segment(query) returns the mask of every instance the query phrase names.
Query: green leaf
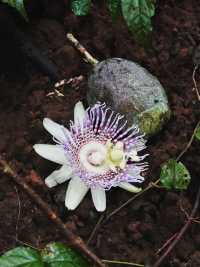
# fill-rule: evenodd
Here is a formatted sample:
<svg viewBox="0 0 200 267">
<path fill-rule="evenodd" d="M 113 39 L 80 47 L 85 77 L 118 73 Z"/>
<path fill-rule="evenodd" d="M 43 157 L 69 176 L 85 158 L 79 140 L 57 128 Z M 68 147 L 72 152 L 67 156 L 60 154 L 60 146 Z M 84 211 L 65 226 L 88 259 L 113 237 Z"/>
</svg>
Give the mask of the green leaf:
<svg viewBox="0 0 200 267">
<path fill-rule="evenodd" d="M 23 16 L 26 21 L 28 21 L 28 18 L 26 10 L 24 6 L 24 0 L 1 0 L 1 2 L 5 3 L 14 8 Z"/>
<path fill-rule="evenodd" d="M 72 11 L 76 14 L 74 15 L 80 16 L 84 16 L 88 14 L 90 10 L 91 4 L 91 0 L 72 0 L 71 5 Z"/>
<path fill-rule="evenodd" d="M 124 18 L 129 28 L 138 42 L 145 44 L 147 41 L 152 30 L 151 18 L 154 16 L 155 12 L 155 0 L 121 0 L 122 12 Z"/>
<path fill-rule="evenodd" d="M 3 267 L 44 267 L 44 265 L 42 262 L 41 257 L 38 252 L 30 248 L 20 247 L 18 247 L 7 252 L 3 255 L 0 258 L 0 266 Z"/>
<path fill-rule="evenodd" d="M 169 161 L 164 164 L 163 165 L 161 169 L 160 180 L 163 186 L 168 189 L 173 189 L 173 188 L 182 190 L 187 188 L 191 180 L 191 177 L 189 172 L 185 166 L 184 165 L 184 164 L 173 159 L 170 159 Z"/>
<path fill-rule="evenodd" d="M 195 135 L 196 139 L 200 141 L 200 127 L 198 127 L 195 133 Z"/>
<path fill-rule="evenodd" d="M 107 0 L 107 2 L 108 8 L 111 14 L 113 20 L 115 21 L 117 17 L 121 14 L 121 1 L 119 0 Z"/>
<path fill-rule="evenodd" d="M 47 265 L 48 263 L 48 267 L 87 267 L 89 266 L 85 260 L 76 252 L 70 248 L 69 248 L 62 244 L 58 243 L 54 243 L 47 245 L 45 249 L 43 251 L 41 255 L 42 255 L 43 260 Z"/>
</svg>

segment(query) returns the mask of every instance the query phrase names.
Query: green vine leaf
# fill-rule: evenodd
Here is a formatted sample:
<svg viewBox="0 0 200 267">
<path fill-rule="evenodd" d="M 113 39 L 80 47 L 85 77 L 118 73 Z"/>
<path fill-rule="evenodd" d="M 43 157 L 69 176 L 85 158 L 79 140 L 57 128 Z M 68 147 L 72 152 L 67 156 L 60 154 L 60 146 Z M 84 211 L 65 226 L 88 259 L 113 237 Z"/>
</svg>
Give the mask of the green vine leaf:
<svg viewBox="0 0 200 267">
<path fill-rule="evenodd" d="M 72 0 L 71 5 L 72 11 L 73 11 L 75 15 L 80 16 L 84 16 L 88 14 L 90 10 L 91 4 L 91 0 Z"/>
<path fill-rule="evenodd" d="M 5 3 L 14 8 L 21 14 L 26 21 L 28 21 L 28 18 L 26 10 L 24 4 L 24 0 L 1 0 L 1 2 Z"/>
<path fill-rule="evenodd" d="M 187 189 L 188 186 L 191 180 L 191 177 L 189 172 L 185 166 L 184 165 L 184 164 L 173 159 L 170 159 L 169 161 L 164 164 L 163 165 L 161 169 L 160 180 L 162 185 L 167 189 L 177 189 L 182 190 Z"/>
<path fill-rule="evenodd" d="M 137 41 L 143 44 L 145 44 L 147 41 L 152 30 L 152 26 L 151 19 L 154 16 L 155 12 L 155 0 L 121 0 L 122 13 L 125 20 L 130 30 L 133 34 Z"/>
<path fill-rule="evenodd" d="M 114 22 L 121 13 L 121 1 L 119 0 L 108 0 L 107 3 L 108 8 L 111 14 L 113 20 Z"/>
<path fill-rule="evenodd" d="M 43 262 L 47 264 L 48 267 L 89 267 L 89 266 L 85 260 L 76 252 L 70 248 L 69 248 L 62 244 L 58 243 L 53 243 L 46 246 L 46 247 L 43 251 L 41 255 L 42 255 Z"/>
<path fill-rule="evenodd" d="M 3 267 L 44 267 L 44 263 L 42 261 L 40 254 L 36 251 L 30 248 L 20 247 L 18 247 L 7 252 L 3 255 L 0 258 L 0 266 Z"/>
<path fill-rule="evenodd" d="M 195 135 L 196 139 L 200 141 L 200 127 L 198 127 L 195 133 Z"/>
</svg>

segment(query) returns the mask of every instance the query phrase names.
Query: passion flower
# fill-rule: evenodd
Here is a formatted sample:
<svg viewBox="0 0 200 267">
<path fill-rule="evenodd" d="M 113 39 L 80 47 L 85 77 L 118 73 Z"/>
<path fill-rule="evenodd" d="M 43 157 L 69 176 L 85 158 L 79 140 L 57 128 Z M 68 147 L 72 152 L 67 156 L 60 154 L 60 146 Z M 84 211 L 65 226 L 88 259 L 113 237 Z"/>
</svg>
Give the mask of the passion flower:
<svg viewBox="0 0 200 267">
<path fill-rule="evenodd" d="M 127 121 L 122 119 L 125 117 L 115 112 L 104 104 L 98 103 L 86 110 L 84 108 L 82 102 L 78 102 L 75 106 L 74 111 L 74 122 L 71 122 L 69 129 L 46 118 L 43 121 L 44 128 L 52 135 L 56 145 L 40 144 L 33 145 L 35 150 L 40 156 L 63 166 L 49 175 L 45 180 L 47 187 L 53 187 L 70 179 L 66 194 L 65 203 L 66 207 L 70 210 L 74 210 L 79 204 L 90 188 L 91 190 L 92 198 L 95 206 L 98 211 L 104 211 L 106 208 L 106 196 L 105 191 L 117 186 L 134 193 L 138 193 L 141 189 L 131 184 L 131 182 L 136 183 L 141 183 L 144 179 L 142 172 L 147 169 L 147 163 L 142 162 L 146 155 L 138 155 L 138 153 L 145 148 L 145 140 L 143 135 L 139 134 L 139 129 L 134 125 L 129 128 L 126 127 Z"/>
</svg>

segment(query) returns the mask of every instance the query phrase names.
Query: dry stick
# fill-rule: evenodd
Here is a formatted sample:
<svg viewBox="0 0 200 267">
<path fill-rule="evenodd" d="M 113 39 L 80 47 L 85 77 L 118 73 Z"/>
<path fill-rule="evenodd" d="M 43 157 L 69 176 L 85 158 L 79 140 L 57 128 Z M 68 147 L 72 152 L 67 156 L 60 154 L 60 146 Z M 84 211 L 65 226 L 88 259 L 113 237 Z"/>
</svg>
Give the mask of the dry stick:
<svg viewBox="0 0 200 267">
<path fill-rule="evenodd" d="M 145 265 L 136 263 L 128 262 L 124 261 L 110 260 L 103 260 L 105 259 L 101 260 L 106 263 L 115 264 L 127 265 L 132 266 L 141 267 L 145 267 Z"/>
<path fill-rule="evenodd" d="M 180 240 L 181 239 L 188 228 L 193 220 L 193 219 L 195 215 L 199 205 L 200 195 L 200 187 L 199 187 L 195 202 L 194 206 L 190 215 L 186 223 L 179 232 L 174 240 L 170 245 L 163 255 L 159 258 L 157 262 L 152 266 L 155 267 L 159 267 L 161 264 L 165 259 L 168 255 L 173 249 L 175 246 Z"/>
<path fill-rule="evenodd" d="M 200 121 L 199 120 L 196 126 L 190 139 L 185 148 L 179 155 L 176 159 L 176 161 L 179 161 L 181 157 L 185 154 L 190 147 L 192 143 L 195 136 L 197 130 L 200 125 Z"/>
<path fill-rule="evenodd" d="M 92 65 L 96 65 L 99 61 L 92 56 L 79 42 L 73 35 L 74 34 L 68 33 L 67 36 L 67 38 L 80 53 L 84 56 L 86 61 Z"/>
<path fill-rule="evenodd" d="M 21 212 L 21 202 L 18 189 L 16 185 L 15 187 L 15 190 L 17 194 L 18 202 L 18 212 L 16 225 L 15 230 L 16 228 L 15 240 L 16 242 L 21 244 L 32 248 L 36 250 L 40 250 L 39 249 L 32 245 L 28 243 L 21 240 L 19 240 L 18 236 L 19 220 L 20 222 Z"/>
<path fill-rule="evenodd" d="M 195 65 L 192 76 L 192 78 L 194 86 L 193 90 L 195 90 L 197 97 L 198 101 L 200 101 L 200 95 L 196 81 L 195 77 L 197 69 L 198 69 L 198 65 Z"/>
<path fill-rule="evenodd" d="M 22 177 L 18 175 L 16 171 L 15 170 L 11 168 L 10 164 L 1 158 L 0 159 L 0 166 L 2 167 L 2 171 L 12 177 L 12 178 L 15 182 L 16 183 L 23 188 L 23 189 L 28 195 L 39 207 L 48 217 L 61 231 L 68 239 L 71 242 L 72 246 L 73 246 L 81 252 L 91 260 L 98 266 L 101 267 L 105 267 L 105 266 L 99 258 L 92 252 L 89 249 L 81 238 L 69 230 L 62 221 L 57 215 L 50 207 L 47 203 L 42 200 L 42 199 L 29 185 L 24 182 Z"/>
<path fill-rule="evenodd" d="M 21 213 L 21 203 L 19 194 L 18 189 L 15 185 L 15 190 L 17 194 L 18 202 L 18 212 L 16 225 L 15 230 L 16 230 L 15 239 L 17 243 L 18 240 L 18 232 L 19 224 Z"/>
<path fill-rule="evenodd" d="M 105 215 L 103 214 L 102 214 L 96 224 L 93 230 L 90 235 L 86 244 L 89 245 L 89 244 L 93 238 L 102 221 L 103 220 Z"/>
<path fill-rule="evenodd" d="M 162 247 L 158 249 L 158 250 L 155 254 L 155 255 L 159 255 L 173 240 L 177 237 L 177 233 L 174 233 L 176 234 L 172 234 L 174 235 L 170 237 L 164 244 L 163 246 L 162 244 Z"/>
</svg>

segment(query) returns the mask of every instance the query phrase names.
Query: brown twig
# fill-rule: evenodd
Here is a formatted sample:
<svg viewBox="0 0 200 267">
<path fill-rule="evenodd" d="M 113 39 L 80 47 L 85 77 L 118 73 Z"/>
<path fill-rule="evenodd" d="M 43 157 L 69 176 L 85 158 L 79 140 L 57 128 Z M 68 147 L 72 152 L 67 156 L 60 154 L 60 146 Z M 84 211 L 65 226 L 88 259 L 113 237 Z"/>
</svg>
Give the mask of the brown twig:
<svg viewBox="0 0 200 267">
<path fill-rule="evenodd" d="M 17 186 L 15 186 L 15 190 L 17 195 L 18 201 L 18 212 L 16 224 L 16 228 L 15 226 L 16 231 L 15 238 L 16 242 L 18 242 L 18 232 L 19 224 L 21 213 L 21 203 L 19 194 Z"/>
<path fill-rule="evenodd" d="M 174 234 L 160 247 L 155 254 L 155 255 L 159 255 L 172 241 L 176 238 L 177 234 L 176 232 L 175 234 Z"/>
<path fill-rule="evenodd" d="M 180 201 L 180 208 L 181 210 L 184 214 L 188 221 L 189 217 L 191 221 L 192 219 L 192 222 L 197 223 L 199 224 L 200 222 L 199 217 L 191 218 L 190 217 L 190 216 L 187 211 L 186 211 L 181 203 Z"/>
<path fill-rule="evenodd" d="M 173 242 L 170 245 L 163 255 L 159 258 L 153 266 L 154 267 L 159 267 L 161 264 L 173 249 L 183 236 L 186 231 L 192 222 L 193 219 L 195 215 L 199 205 L 200 195 L 200 185 L 198 191 L 196 198 L 194 206 L 190 215 L 187 221 L 180 231 L 177 235 Z"/>
<path fill-rule="evenodd" d="M 195 65 L 194 68 L 192 76 L 192 78 L 194 86 L 193 90 L 195 90 L 198 101 L 200 101 L 200 95 L 198 87 L 196 81 L 195 77 L 197 69 L 198 69 L 198 65 Z"/>
<path fill-rule="evenodd" d="M 37 245 L 37 247 L 27 242 L 23 241 L 19 239 L 16 240 L 16 238 L 14 238 L 15 241 L 20 244 L 24 246 L 26 246 L 38 251 L 42 251 L 42 249 L 40 249 Z M 5 251 L 7 251 L 13 248 L 12 246 L 10 249 L 6 249 Z M 13 238 L 14 237 L 9 235 L 9 237 L 13 239 Z M 2 254 L 4 254 L 3 252 Z"/>
<path fill-rule="evenodd" d="M 67 39 L 71 42 L 78 51 L 84 56 L 86 61 L 92 65 L 96 65 L 99 61 L 92 56 L 79 42 L 73 35 L 74 34 L 68 33 L 67 35 Z"/>
<path fill-rule="evenodd" d="M 105 215 L 103 213 L 98 220 L 95 226 L 88 239 L 87 244 L 88 246 L 89 244 L 95 235 L 98 229 L 101 224 L 101 223 L 103 220 Z"/>
<path fill-rule="evenodd" d="M 26 183 L 24 181 L 23 177 L 17 174 L 17 173 L 10 165 L 10 164 L 1 158 L 0 159 L 0 166 L 2 169 L 3 173 L 9 174 L 16 184 L 18 184 L 39 207 L 48 217 L 60 230 L 71 243 L 73 247 L 77 249 L 91 260 L 98 266 L 101 267 L 105 267 L 105 266 L 99 258 L 91 251 L 90 250 L 81 238 L 69 230 L 62 221 L 46 202 L 44 202 L 40 196 Z"/>
<path fill-rule="evenodd" d="M 185 154 L 190 147 L 193 141 L 197 130 L 200 125 L 200 120 L 195 127 L 195 128 L 191 137 L 189 141 L 184 149 L 178 156 L 176 159 L 176 161 L 179 161 L 181 157 Z"/>
<path fill-rule="evenodd" d="M 141 267 L 145 267 L 145 265 L 131 262 L 124 261 L 112 260 L 103 260 L 105 259 L 101 260 L 106 263 L 115 264 L 116 265 L 117 264 L 131 266 Z"/>
</svg>

